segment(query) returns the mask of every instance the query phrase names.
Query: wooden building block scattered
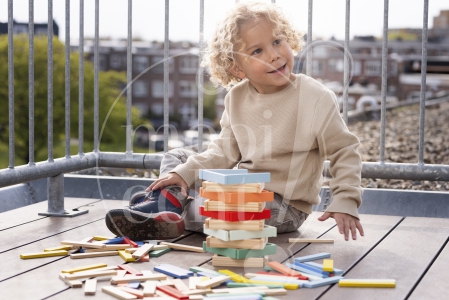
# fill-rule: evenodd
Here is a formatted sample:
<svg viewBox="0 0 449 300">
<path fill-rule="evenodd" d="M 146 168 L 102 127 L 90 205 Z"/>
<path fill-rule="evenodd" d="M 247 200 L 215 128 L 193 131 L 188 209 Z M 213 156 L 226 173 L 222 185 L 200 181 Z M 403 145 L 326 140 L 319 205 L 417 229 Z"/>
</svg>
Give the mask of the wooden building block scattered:
<svg viewBox="0 0 449 300">
<path fill-rule="evenodd" d="M 312 275 L 313 276 L 321 278 L 326 278 L 330 276 L 329 272 L 322 271 L 316 272 L 316 271 L 309 268 L 304 267 L 301 263 L 296 263 L 295 261 L 295 264 L 286 263 L 286 266 L 290 268 L 301 272 L 305 275 L 309 277 L 310 280 Z"/>
<path fill-rule="evenodd" d="M 263 283 L 264 284 L 256 283 L 242 283 L 231 282 L 227 283 L 227 285 L 228 288 L 232 288 L 251 287 L 258 287 L 262 286 L 263 287 L 267 287 L 271 289 L 278 288 L 284 288 L 284 285 L 276 283 L 275 284 Z"/>
<path fill-rule="evenodd" d="M 231 241 L 249 239 L 253 238 L 276 237 L 277 235 L 277 230 L 274 226 L 265 225 L 261 231 L 234 230 L 212 229 L 207 228 L 204 224 L 204 233 L 208 235 L 216 237 L 224 241 Z"/>
<path fill-rule="evenodd" d="M 220 288 L 211 290 L 211 293 L 216 294 L 222 294 L 235 293 L 239 293 L 243 291 L 256 291 L 261 290 L 265 291 L 269 289 L 268 287 L 262 286 L 248 286 L 250 287 L 246 287 L 228 288 Z"/>
<path fill-rule="evenodd" d="M 70 245 L 66 245 L 57 247 L 49 248 L 44 249 L 44 252 L 58 251 L 61 250 L 67 251 L 72 250 L 72 246 Z"/>
<path fill-rule="evenodd" d="M 328 258 L 332 257 L 330 253 L 322 252 L 324 253 L 318 253 L 310 255 L 298 257 L 295 257 L 294 260 L 296 262 L 304 262 L 316 260 Z"/>
<path fill-rule="evenodd" d="M 322 270 L 323 266 L 323 265 L 318 263 L 312 262 L 304 262 L 305 265 L 308 265 L 317 269 Z M 345 272 L 342 270 L 334 267 L 333 272 L 334 275 L 341 275 Z"/>
<path fill-rule="evenodd" d="M 328 272 L 333 272 L 333 260 L 331 259 L 324 259 L 323 262 L 323 266 L 322 270 Z"/>
<path fill-rule="evenodd" d="M 94 235 L 93 240 L 97 241 L 101 241 L 113 239 L 112 237 L 100 236 L 95 236 Z"/>
<path fill-rule="evenodd" d="M 215 254 L 212 259 L 212 265 L 214 266 L 235 267 L 263 267 L 267 259 L 263 258 L 251 258 L 243 259 L 239 260 L 230 258 L 229 257 L 219 256 Z"/>
<path fill-rule="evenodd" d="M 331 277 L 320 280 L 312 281 L 310 281 L 306 283 L 304 283 L 304 287 L 309 288 L 314 288 L 326 285 L 334 284 L 340 282 L 338 281 L 344 278 L 339 276 L 333 276 L 335 277 Z"/>
<path fill-rule="evenodd" d="M 338 283 L 340 287 L 358 287 L 377 288 L 395 288 L 396 286 L 396 280 L 392 279 L 340 279 Z"/>
<path fill-rule="evenodd" d="M 270 219 L 271 214 L 269 209 L 265 209 L 261 212 L 252 212 L 230 211 L 205 211 L 204 206 L 200 206 L 199 211 L 200 215 L 217 219 L 234 222 L 238 221 L 259 220 Z"/>
<path fill-rule="evenodd" d="M 236 241 L 223 241 L 217 238 L 212 236 L 208 236 L 206 239 L 206 247 L 224 248 L 247 249 L 259 250 L 263 250 L 268 240 L 267 238 L 251 239 Z"/>
<path fill-rule="evenodd" d="M 151 274 L 149 275 L 138 276 L 134 275 L 128 275 L 124 277 L 118 277 L 116 276 L 111 279 L 111 283 L 113 284 L 117 284 L 135 282 L 143 282 L 153 280 L 166 280 L 167 276 L 163 274 Z"/>
<path fill-rule="evenodd" d="M 238 222 L 231 222 L 215 219 L 209 218 L 205 220 L 205 228 L 212 229 L 236 230 L 261 231 L 264 227 L 264 220 L 258 220 Z"/>
<path fill-rule="evenodd" d="M 189 270 L 196 273 L 200 272 L 204 272 L 209 273 L 215 275 L 220 275 L 222 274 L 214 270 L 209 269 L 202 267 L 192 266 L 194 267 L 190 267 Z"/>
<path fill-rule="evenodd" d="M 73 259 L 77 259 L 90 258 L 97 257 L 112 256 L 119 255 L 118 251 L 104 251 L 100 252 L 84 253 L 74 253 L 70 254 L 70 257 Z"/>
<path fill-rule="evenodd" d="M 261 275 L 256 277 L 251 278 L 249 282 L 257 282 L 261 281 L 266 282 L 276 282 L 284 284 L 298 284 L 301 288 L 304 284 L 305 283 L 310 281 L 306 280 L 299 280 L 295 278 L 297 277 L 292 277 L 288 276 L 284 277 L 272 276 Z"/>
<path fill-rule="evenodd" d="M 96 291 L 97 279 L 93 278 L 95 279 L 87 279 L 84 284 L 84 294 L 87 295 L 95 295 Z"/>
<path fill-rule="evenodd" d="M 137 297 L 138 299 L 142 299 L 144 298 L 144 294 L 143 291 L 128 287 L 119 287 L 119 289 Z"/>
<path fill-rule="evenodd" d="M 102 291 L 118 299 L 126 300 L 131 299 L 137 299 L 137 297 L 122 290 L 117 287 L 107 286 L 103 286 L 102 289 Z"/>
<path fill-rule="evenodd" d="M 69 280 L 74 280 L 99 277 L 113 276 L 117 275 L 117 271 L 115 270 L 97 271 L 99 270 L 87 270 L 89 271 L 78 272 L 71 274 L 66 274 L 65 277 Z"/>
<path fill-rule="evenodd" d="M 150 244 L 144 244 L 144 245 L 136 249 L 138 250 L 131 254 L 137 260 L 139 260 L 144 256 L 149 253 L 151 249 L 152 249 L 154 245 Z"/>
<path fill-rule="evenodd" d="M 261 272 L 257 272 L 259 273 L 246 273 L 245 276 L 247 278 L 265 277 L 270 278 L 280 278 L 288 280 L 288 279 L 293 280 L 300 280 L 304 281 L 309 279 L 308 278 L 304 276 L 290 276 L 281 274 L 277 274 L 273 272 L 270 273 L 266 272 L 267 273 Z"/>
<path fill-rule="evenodd" d="M 196 287 L 197 289 L 201 289 L 212 288 L 218 286 L 227 281 L 231 279 L 229 276 L 224 275 L 220 275 L 220 276 L 215 277 L 205 281 L 198 283 L 197 283 Z"/>
<path fill-rule="evenodd" d="M 162 286 L 160 285 L 156 287 L 157 289 L 157 290 L 161 291 L 166 294 L 180 300 L 188 300 L 189 298 L 189 296 L 182 293 L 176 289 L 170 286 Z"/>
<path fill-rule="evenodd" d="M 56 251 L 39 252 L 33 253 L 20 254 L 20 258 L 23 259 L 31 259 L 48 257 L 59 256 L 65 256 L 69 254 L 68 251 L 62 250 L 58 250 Z"/>
<path fill-rule="evenodd" d="M 263 257 L 267 255 L 276 254 L 277 247 L 276 244 L 268 243 L 265 246 L 262 250 L 239 249 L 231 248 L 221 248 L 207 247 L 206 240 L 203 243 L 203 249 L 208 252 L 236 259 L 244 259 L 252 257 Z"/>
<path fill-rule="evenodd" d="M 69 280 L 64 276 L 68 275 L 64 273 L 60 273 L 58 277 L 68 285 L 73 288 L 80 288 L 84 285 L 83 284 L 80 280 Z"/>
<path fill-rule="evenodd" d="M 204 253 L 205 252 L 201 247 L 197 247 L 193 246 L 179 244 L 166 242 L 162 242 L 159 244 L 164 245 L 165 245 L 173 249 L 178 250 L 188 251 Z"/>
<path fill-rule="evenodd" d="M 66 240 L 67 241 L 60 241 L 61 245 L 69 245 L 81 247 L 86 248 L 96 248 L 96 249 L 105 247 L 105 244 L 98 244 L 86 242 L 82 242 Z"/>
<path fill-rule="evenodd" d="M 182 291 L 183 294 L 189 295 L 189 299 L 191 299 L 190 296 L 195 295 L 202 295 L 209 294 L 214 290 L 208 289 L 196 289 L 196 287 L 193 287 L 193 289 L 190 289 L 186 291 Z"/>
<path fill-rule="evenodd" d="M 120 264 L 122 265 L 118 265 L 119 269 L 123 270 L 130 274 L 138 276 L 142 275 L 144 274 L 140 271 L 136 269 L 129 264 Z"/>
<path fill-rule="evenodd" d="M 246 278 L 236 273 L 229 270 L 219 270 L 219 274 L 220 273 L 224 275 L 229 276 L 231 279 L 232 280 L 236 282 L 246 282 L 250 281 Z"/>
<path fill-rule="evenodd" d="M 125 236 L 123 238 L 123 242 L 130 245 L 130 246 L 134 248 L 138 248 L 139 247 L 138 244 L 133 241 L 129 238 Z"/>
<path fill-rule="evenodd" d="M 205 212 L 206 211 L 230 211 L 253 212 L 261 212 L 264 210 L 265 206 L 265 202 L 250 202 L 243 204 L 228 204 L 218 201 L 209 200 L 205 200 L 203 204 Z"/>
<path fill-rule="evenodd" d="M 156 282 L 154 281 L 145 281 L 147 282 L 143 283 L 143 293 L 145 297 L 150 296 L 151 296 L 155 295 L 156 289 Z"/>
<path fill-rule="evenodd" d="M 300 286 L 299 284 L 295 283 L 287 283 L 271 281 L 261 280 L 254 280 L 250 279 L 248 283 L 260 284 L 267 285 L 275 285 L 280 284 L 280 287 L 285 289 L 288 290 L 295 290 L 299 288 Z M 245 284 L 244 282 L 243 284 Z"/>
<path fill-rule="evenodd" d="M 282 274 L 290 276 L 302 276 L 302 274 L 288 267 L 283 265 L 280 263 L 276 261 L 271 261 L 267 263 L 268 266 Z"/>
<path fill-rule="evenodd" d="M 234 184 L 229 184 L 225 185 L 210 181 L 203 181 L 202 186 L 204 192 L 215 192 L 222 193 L 226 192 L 249 193 L 261 193 L 264 188 L 265 184 L 263 182 L 261 183 Z"/>
<path fill-rule="evenodd" d="M 170 250 L 172 249 L 167 247 L 166 249 L 154 250 L 149 252 L 149 256 L 152 257 L 158 257 L 166 253 L 172 251 Z"/>
<path fill-rule="evenodd" d="M 293 238 L 289 238 L 289 242 L 292 243 L 334 243 L 334 240 L 332 239 L 311 239 Z"/>
<path fill-rule="evenodd" d="M 174 283 L 174 287 L 179 291 L 185 291 L 189 290 L 189 287 L 180 279 L 174 279 L 170 280 Z"/>
<path fill-rule="evenodd" d="M 251 202 L 270 202 L 274 200 L 274 193 L 269 191 L 264 190 L 260 193 L 240 193 L 226 192 L 222 193 L 218 192 L 206 192 L 200 187 L 200 196 L 210 200 L 223 202 L 227 204 L 241 204 Z"/>
<path fill-rule="evenodd" d="M 83 266 L 75 268 L 62 270 L 61 272 L 64 273 L 74 273 L 84 271 L 101 268 L 107 267 L 107 264 L 103 264 L 101 263 L 99 264 L 95 264 Z"/>
<path fill-rule="evenodd" d="M 123 260 L 127 262 L 135 262 L 135 260 L 133 256 L 129 253 L 123 250 L 119 250 L 118 253 L 120 257 L 122 257 Z"/>
<path fill-rule="evenodd" d="M 244 184 L 253 183 L 270 182 L 270 173 L 248 173 L 248 170 L 242 169 L 233 169 L 229 170 L 217 169 L 199 169 L 199 179 L 215 182 L 224 185 L 228 185 L 232 184 L 239 185 Z"/>
<path fill-rule="evenodd" d="M 181 268 L 168 264 L 162 264 L 154 267 L 154 270 L 167 275 L 171 276 L 175 278 L 179 278 L 183 279 L 188 277 L 193 276 L 193 272 L 186 269 Z"/>
</svg>

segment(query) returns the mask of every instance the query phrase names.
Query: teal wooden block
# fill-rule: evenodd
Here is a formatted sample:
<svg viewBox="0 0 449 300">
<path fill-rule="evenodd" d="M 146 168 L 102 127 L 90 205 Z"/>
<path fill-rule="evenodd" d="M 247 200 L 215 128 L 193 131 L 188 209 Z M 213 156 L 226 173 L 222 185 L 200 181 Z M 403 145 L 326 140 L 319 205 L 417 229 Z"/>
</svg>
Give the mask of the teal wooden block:
<svg viewBox="0 0 449 300">
<path fill-rule="evenodd" d="M 250 239 L 254 238 L 275 237 L 277 236 L 277 230 L 274 226 L 265 225 L 263 230 L 259 231 L 237 230 L 220 230 L 209 229 L 204 227 L 204 233 L 215 237 L 220 239 L 224 241 L 230 241 Z"/>
<path fill-rule="evenodd" d="M 208 170 L 204 169 L 199 171 L 199 177 L 200 179 L 214 182 L 225 185 L 230 184 L 240 184 L 255 183 L 270 182 L 270 173 L 248 173 L 247 170 L 239 169 L 226 170 L 218 169 L 212 169 Z"/>
<path fill-rule="evenodd" d="M 149 256 L 152 257 L 158 257 L 172 250 L 170 249 L 172 248 L 169 248 L 165 249 L 151 251 L 149 252 Z"/>
<path fill-rule="evenodd" d="M 206 240 L 203 243 L 203 249 L 208 252 L 225 256 L 235 259 L 245 259 L 251 257 L 262 257 L 266 255 L 276 254 L 277 247 L 276 244 L 267 243 L 263 250 L 240 249 L 230 248 L 224 248 L 206 247 Z"/>
</svg>

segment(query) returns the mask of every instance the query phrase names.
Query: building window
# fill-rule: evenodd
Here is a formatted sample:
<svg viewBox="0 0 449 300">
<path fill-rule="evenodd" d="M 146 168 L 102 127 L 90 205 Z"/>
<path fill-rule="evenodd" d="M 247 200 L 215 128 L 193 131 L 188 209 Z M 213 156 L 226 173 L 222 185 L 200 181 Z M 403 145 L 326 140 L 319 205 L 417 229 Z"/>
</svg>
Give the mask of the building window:
<svg viewBox="0 0 449 300">
<path fill-rule="evenodd" d="M 398 66 L 396 61 L 390 61 L 389 64 L 389 75 L 392 76 L 397 76 L 398 70 Z"/>
<path fill-rule="evenodd" d="M 145 70 L 149 67 L 149 58 L 145 56 L 135 56 L 134 59 L 134 70 L 137 72 L 141 72 Z"/>
<path fill-rule="evenodd" d="M 164 57 L 162 56 L 153 56 L 151 60 L 151 64 L 155 66 L 152 67 L 152 71 L 155 73 L 161 74 L 164 73 Z M 174 62 L 173 58 L 170 58 L 169 61 L 169 72 L 172 73 L 174 69 Z"/>
<path fill-rule="evenodd" d="M 164 104 L 162 103 L 153 103 L 151 106 L 151 111 L 153 115 L 158 116 L 163 116 L 164 112 Z M 174 112 L 174 108 L 171 104 L 171 106 L 169 106 L 169 114 L 173 114 Z"/>
<path fill-rule="evenodd" d="M 141 80 L 137 80 L 133 82 L 133 95 L 136 97 L 144 97 L 148 96 L 148 85 L 146 81 Z"/>
<path fill-rule="evenodd" d="M 181 97 L 197 97 L 198 93 L 198 89 L 194 81 L 190 81 L 182 80 L 180 81 L 179 82 L 179 93 Z"/>
<path fill-rule="evenodd" d="M 353 76 L 360 76 L 361 74 L 361 62 L 359 61 L 353 61 Z"/>
<path fill-rule="evenodd" d="M 107 57 L 104 55 L 99 55 L 99 66 L 100 70 L 107 70 Z"/>
<path fill-rule="evenodd" d="M 377 61 L 365 61 L 365 65 L 364 72 L 366 76 L 380 76 L 381 74 L 381 62 Z"/>
<path fill-rule="evenodd" d="M 152 84 L 151 89 L 152 87 L 152 96 L 155 98 L 163 98 L 164 96 L 164 82 L 161 80 L 153 80 L 151 84 Z M 173 97 L 174 88 L 173 83 L 174 82 L 169 82 L 169 98 Z"/>
<path fill-rule="evenodd" d="M 111 68 L 117 69 L 121 68 L 121 55 L 119 54 L 112 54 L 110 57 L 110 64 Z"/>
<path fill-rule="evenodd" d="M 332 72 L 343 72 L 344 68 L 344 64 L 342 59 L 331 59 L 328 61 L 329 65 L 329 70 Z"/>
<path fill-rule="evenodd" d="M 195 56 L 182 56 L 184 57 L 180 57 L 180 71 L 181 73 L 194 74 L 197 72 L 198 68 L 198 58 Z"/>
<path fill-rule="evenodd" d="M 324 72 L 324 65 L 323 61 L 319 60 L 313 60 L 312 63 L 312 74 L 315 75 L 322 75 Z"/>
</svg>

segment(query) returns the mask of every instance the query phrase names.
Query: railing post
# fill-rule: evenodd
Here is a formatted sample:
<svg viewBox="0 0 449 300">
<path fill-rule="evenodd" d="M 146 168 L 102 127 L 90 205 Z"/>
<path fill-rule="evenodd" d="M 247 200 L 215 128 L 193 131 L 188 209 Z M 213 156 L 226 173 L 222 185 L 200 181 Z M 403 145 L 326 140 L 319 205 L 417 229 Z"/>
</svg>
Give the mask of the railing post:
<svg viewBox="0 0 449 300">
<path fill-rule="evenodd" d="M 48 209 L 46 213 L 38 213 L 38 215 L 46 216 L 61 217 L 72 217 L 87 213 L 89 210 L 67 212 L 64 208 L 64 174 L 62 173 L 52 177 L 47 177 L 47 189 L 48 205 Z"/>
</svg>

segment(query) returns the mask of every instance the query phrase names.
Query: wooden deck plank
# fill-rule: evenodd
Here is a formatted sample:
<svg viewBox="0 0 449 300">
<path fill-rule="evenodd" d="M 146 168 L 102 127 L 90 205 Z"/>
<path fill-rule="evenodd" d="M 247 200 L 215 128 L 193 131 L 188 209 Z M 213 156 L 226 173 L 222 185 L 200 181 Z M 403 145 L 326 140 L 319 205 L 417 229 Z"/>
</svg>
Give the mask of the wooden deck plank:
<svg viewBox="0 0 449 300">
<path fill-rule="evenodd" d="M 449 244 L 446 245 L 416 288 L 408 299 L 412 300 L 425 299 L 445 299 L 447 296 L 447 292 L 449 289 L 449 285 L 447 279 L 445 275 L 449 264 Z"/>
<path fill-rule="evenodd" d="M 342 288 L 338 286 L 333 286 L 321 299 L 404 299 L 412 288 L 448 237 L 449 225 L 449 219 L 425 218 L 417 218 L 411 217 L 406 219 L 358 264 L 344 276 L 348 279 L 355 278 L 359 279 L 364 278 L 370 279 L 379 278 L 395 279 L 397 281 L 396 288 L 373 289 L 367 288 Z M 336 267 L 340 268 L 339 259 L 335 260 Z M 384 217 L 377 222 L 381 223 Z M 448 286 L 447 283 L 445 286 L 447 291 Z"/>
<path fill-rule="evenodd" d="M 35 221 L 41 219 L 48 217 L 38 215 L 39 212 L 46 212 L 48 208 L 48 201 L 43 201 L 35 204 L 30 205 L 16 209 L 1 213 L 0 224 L 0 231 L 4 230 L 8 228 Z M 90 203 L 95 201 L 95 199 L 73 198 L 65 198 L 65 209 L 69 211 L 74 208 L 78 207 L 82 205 L 87 205 Z M 89 209 L 89 207 L 84 207 L 81 209 Z"/>
</svg>

